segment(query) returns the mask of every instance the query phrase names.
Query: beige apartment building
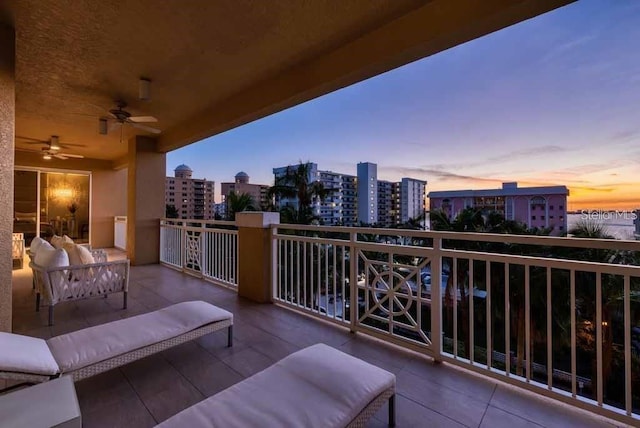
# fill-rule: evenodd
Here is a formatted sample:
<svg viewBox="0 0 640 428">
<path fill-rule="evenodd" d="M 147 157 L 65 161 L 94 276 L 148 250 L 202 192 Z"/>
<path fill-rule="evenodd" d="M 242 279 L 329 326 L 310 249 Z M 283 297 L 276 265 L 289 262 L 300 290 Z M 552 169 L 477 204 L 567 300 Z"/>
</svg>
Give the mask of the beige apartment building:
<svg viewBox="0 0 640 428">
<path fill-rule="evenodd" d="M 265 206 L 267 203 L 267 192 L 270 186 L 259 184 L 249 184 L 250 177 L 246 172 L 240 171 L 235 176 L 235 182 L 225 182 L 221 183 L 221 194 L 222 202 L 225 203 L 227 195 L 232 192 L 249 194 L 253 199 L 256 209 Z"/>
<path fill-rule="evenodd" d="M 165 203 L 170 206 L 174 206 L 178 212 L 179 218 L 200 219 L 214 219 L 214 186 L 215 182 L 202 179 L 192 178 L 193 171 L 187 165 L 181 164 L 174 171 L 174 177 L 166 177 Z"/>
</svg>

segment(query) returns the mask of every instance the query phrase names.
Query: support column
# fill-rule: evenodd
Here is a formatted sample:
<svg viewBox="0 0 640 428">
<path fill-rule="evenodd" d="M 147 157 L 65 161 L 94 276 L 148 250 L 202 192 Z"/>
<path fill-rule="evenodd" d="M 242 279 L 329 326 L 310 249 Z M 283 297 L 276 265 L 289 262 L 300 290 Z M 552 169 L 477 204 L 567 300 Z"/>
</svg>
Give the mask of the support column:
<svg viewBox="0 0 640 428">
<path fill-rule="evenodd" d="M 160 220 L 165 215 L 165 191 L 166 155 L 156 151 L 156 139 L 144 136 L 135 136 L 130 139 L 128 149 L 127 216 L 127 255 L 133 265 L 154 264 L 159 262 Z"/>
<path fill-rule="evenodd" d="M 13 227 L 14 163 L 15 106 L 15 33 L 14 29 L 0 24 L 0 331 L 11 332 L 12 308 L 12 234 Z"/>
<path fill-rule="evenodd" d="M 272 302 L 272 293 L 271 286 L 273 269 L 274 269 L 272 244 L 271 225 L 280 223 L 280 214 L 272 212 L 242 212 L 236 214 L 236 223 L 238 227 L 238 295 L 260 303 Z"/>
</svg>

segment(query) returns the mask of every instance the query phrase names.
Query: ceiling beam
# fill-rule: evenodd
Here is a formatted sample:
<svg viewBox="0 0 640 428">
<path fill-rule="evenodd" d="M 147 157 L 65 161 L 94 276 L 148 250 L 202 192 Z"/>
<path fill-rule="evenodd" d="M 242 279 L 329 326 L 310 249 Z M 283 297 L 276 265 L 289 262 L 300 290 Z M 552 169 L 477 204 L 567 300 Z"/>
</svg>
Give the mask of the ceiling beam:
<svg viewBox="0 0 640 428">
<path fill-rule="evenodd" d="M 164 132 L 158 140 L 158 151 L 167 152 L 242 125 L 420 59 L 571 3 L 576 0 L 434 0 L 324 55 L 286 70 L 225 100 L 202 111 L 190 119 Z"/>
</svg>

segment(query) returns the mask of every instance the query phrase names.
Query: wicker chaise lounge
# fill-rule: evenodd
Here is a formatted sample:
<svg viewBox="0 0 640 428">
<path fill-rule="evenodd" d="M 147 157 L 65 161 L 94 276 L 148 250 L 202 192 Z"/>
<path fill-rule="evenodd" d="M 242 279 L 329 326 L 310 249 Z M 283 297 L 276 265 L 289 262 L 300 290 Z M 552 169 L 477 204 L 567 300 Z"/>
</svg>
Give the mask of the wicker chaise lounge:
<svg viewBox="0 0 640 428">
<path fill-rule="evenodd" d="M 233 314 L 206 302 L 198 301 L 190 301 L 176 304 L 156 311 L 80 330 L 45 340 L 32 337 L 0 332 L 0 379 L 16 380 L 25 383 L 37 383 L 46 381 L 64 374 L 69 374 L 77 381 L 126 364 L 224 328 L 228 328 L 228 346 L 232 346 L 232 336 Z"/>
<path fill-rule="evenodd" d="M 395 375 L 368 363 L 323 344 L 317 344 L 289 355 L 272 366 L 185 410 L 157 425 L 162 428 L 181 427 L 197 428 L 212 427 L 237 428 L 287 428 L 291 427 L 324 428 L 364 427 L 367 421 L 388 401 L 389 405 L 388 425 L 395 426 Z"/>
</svg>

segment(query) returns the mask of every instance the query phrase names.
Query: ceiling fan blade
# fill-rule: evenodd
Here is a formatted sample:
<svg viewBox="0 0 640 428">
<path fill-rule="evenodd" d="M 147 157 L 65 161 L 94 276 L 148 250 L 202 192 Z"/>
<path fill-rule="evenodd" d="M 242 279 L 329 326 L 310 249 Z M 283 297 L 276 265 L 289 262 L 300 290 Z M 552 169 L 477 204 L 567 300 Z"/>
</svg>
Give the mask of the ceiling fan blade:
<svg viewBox="0 0 640 428">
<path fill-rule="evenodd" d="M 65 155 L 61 154 L 54 154 L 50 155 L 52 156 L 59 159 L 63 160 L 67 160 L 68 159 Z"/>
<path fill-rule="evenodd" d="M 62 148 L 79 147 L 86 147 L 86 145 L 79 144 L 65 143 L 59 143 L 58 145 Z"/>
<path fill-rule="evenodd" d="M 16 145 L 15 150 L 17 151 L 33 153 L 43 153 L 39 150 L 35 150 L 18 147 Z"/>
<path fill-rule="evenodd" d="M 69 154 L 65 153 L 61 153 L 60 156 L 63 156 L 67 158 L 74 158 L 81 159 L 85 157 L 83 155 Z"/>
<path fill-rule="evenodd" d="M 133 116 L 128 118 L 129 121 L 135 123 L 146 123 L 159 122 L 157 121 L 159 120 L 152 116 Z"/>
<path fill-rule="evenodd" d="M 158 129 L 143 125 L 135 123 L 131 123 L 132 126 L 139 129 L 152 133 L 156 134 L 160 134 L 162 131 Z"/>
<path fill-rule="evenodd" d="M 35 144 L 48 143 L 48 141 L 38 139 L 24 136 L 16 135 L 15 134 L 15 139 L 18 140 L 24 140 L 26 144 Z M 26 141 L 29 141 L 33 143 L 26 143 Z"/>
</svg>

